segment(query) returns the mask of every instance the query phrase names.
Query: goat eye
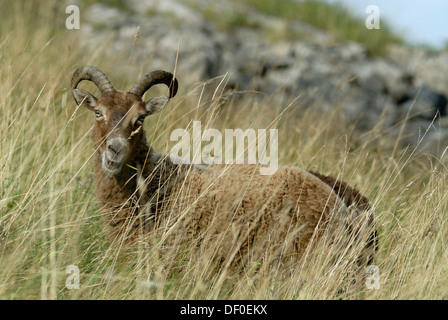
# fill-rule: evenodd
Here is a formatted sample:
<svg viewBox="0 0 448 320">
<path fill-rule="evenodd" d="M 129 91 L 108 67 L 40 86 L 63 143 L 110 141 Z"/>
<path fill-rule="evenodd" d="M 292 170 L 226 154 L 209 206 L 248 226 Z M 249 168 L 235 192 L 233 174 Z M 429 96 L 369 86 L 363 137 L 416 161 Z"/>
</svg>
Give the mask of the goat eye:
<svg viewBox="0 0 448 320">
<path fill-rule="evenodd" d="M 96 110 L 95 113 L 95 115 L 97 119 L 101 119 L 103 116 L 103 115 L 100 111 Z"/>
<path fill-rule="evenodd" d="M 143 116 L 139 116 L 136 122 L 136 125 L 140 126 L 143 125 L 144 119 L 145 121 L 145 116 L 141 115 Z"/>
</svg>

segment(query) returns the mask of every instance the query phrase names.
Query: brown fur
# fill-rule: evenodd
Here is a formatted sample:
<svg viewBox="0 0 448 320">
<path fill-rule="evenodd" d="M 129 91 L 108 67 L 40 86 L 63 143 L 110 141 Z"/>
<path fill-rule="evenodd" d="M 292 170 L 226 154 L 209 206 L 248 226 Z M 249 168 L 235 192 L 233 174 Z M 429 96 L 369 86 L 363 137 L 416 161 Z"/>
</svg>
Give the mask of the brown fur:
<svg viewBox="0 0 448 320">
<path fill-rule="evenodd" d="M 138 239 L 138 235 L 159 231 L 167 235 L 165 243 L 169 247 L 178 247 L 186 243 L 194 243 L 202 251 L 212 251 L 216 261 L 225 262 L 232 266 L 257 261 L 271 265 L 283 261 L 287 257 L 298 261 L 303 254 L 317 242 L 332 216 L 345 215 L 347 208 L 329 184 L 322 183 L 321 178 L 297 168 L 280 168 L 273 176 L 260 176 L 256 166 L 241 165 L 231 166 L 222 165 L 204 166 L 175 165 L 166 157 L 155 154 L 151 148 L 147 147 L 144 141 L 129 162 L 132 166 L 142 168 L 139 173 L 128 167 L 124 167 L 118 175 L 110 176 L 102 173 L 100 158 L 96 157 L 95 164 L 96 192 L 103 206 L 103 210 L 112 238 L 131 243 Z M 138 186 L 139 174 L 144 181 L 143 188 Z"/>
<path fill-rule="evenodd" d="M 96 103 L 100 106 L 104 106 L 106 116 L 109 120 L 107 123 L 103 120 L 97 121 L 92 133 L 92 139 L 96 148 L 105 149 L 106 138 L 112 138 L 115 130 L 126 137 L 130 137 L 132 132 L 138 129 L 128 123 L 140 115 L 145 113 L 145 105 L 138 96 L 118 91 L 102 95 Z M 139 135 L 131 138 L 131 149 L 136 151 L 137 153 L 144 143 L 143 130 L 137 134 Z"/>
<path fill-rule="evenodd" d="M 336 193 L 345 203 L 347 207 L 354 205 L 358 207 L 359 209 L 364 210 L 370 210 L 371 208 L 368 199 L 364 196 L 357 190 L 351 187 L 346 183 L 342 181 L 336 179 L 330 176 L 326 176 L 322 174 L 312 171 L 308 171 L 317 177 L 328 185 L 333 188 Z"/>
<path fill-rule="evenodd" d="M 119 175 L 111 176 L 103 174 L 101 170 L 96 170 L 97 195 L 103 205 L 103 211 L 112 236 L 131 243 L 141 231 L 145 233 L 163 230 L 167 235 L 166 246 L 177 246 L 192 241 L 203 250 L 215 250 L 214 256 L 217 261 L 225 261 L 231 265 L 263 260 L 263 255 L 270 251 L 269 263 L 281 261 L 285 257 L 293 255 L 296 261 L 305 253 L 312 240 L 317 241 L 332 215 L 344 215 L 346 207 L 330 187 L 323 183 L 316 177 L 298 168 L 280 168 L 273 176 L 260 176 L 255 166 L 238 165 L 234 166 L 216 165 L 198 168 L 187 165 L 174 165 L 168 158 L 160 157 L 156 163 L 147 160 L 147 165 L 142 166 L 142 176 L 147 177 L 144 186 L 144 195 L 138 185 L 136 172 L 126 166 Z M 140 167 L 141 163 L 136 158 L 132 165 Z M 95 168 L 101 169 L 101 163 L 97 158 Z M 149 159 L 154 157 L 153 151 L 148 148 Z M 209 248 L 218 244 L 220 248 Z M 251 258 L 246 254 L 251 251 Z"/>
<path fill-rule="evenodd" d="M 348 220 L 347 237 L 359 230 L 350 222 L 364 219 L 362 212 L 370 209 L 367 199 L 354 189 L 333 178 L 296 168 L 281 168 L 272 176 L 259 175 L 259 167 L 252 165 L 201 165 L 175 164 L 166 156 L 156 154 L 147 143 L 144 129 L 136 125 L 136 119 L 147 111 L 141 97 L 131 93 L 112 91 L 104 94 L 98 99 L 89 96 L 88 107 L 94 111 L 100 111 L 104 116 L 98 118 L 92 134 L 93 141 L 97 151 L 94 162 L 96 193 L 112 239 L 126 243 L 131 243 L 155 232 L 163 235 L 164 242 L 167 247 L 193 246 L 201 252 L 211 252 L 215 261 L 227 265 L 239 265 L 254 261 L 269 265 L 299 260 L 319 241 L 327 227 Z M 117 136 L 128 144 L 124 164 L 117 174 L 105 173 L 101 157 L 106 147 L 106 140 Z M 75 99 L 81 101 L 85 92 L 77 90 Z"/>
<path fill-rule="evenodd" d="M 347 207 L 356 207 L 360 211 L 365 211 L 370 212 L 367 222 L 371 232 L 366 244 L 366 251 L 365 257 L 368 265 L 372 263 L 375 255 L 378 249 L 378 236 L 373 216 L 371 213 L 371 207 L 368 199 L 364 196 L 357 190 L 351 187 L 346 183 L 342 181 L 338 180 L 333 177 L 324 175 L 313 171 L 308 171 L 317 177 L 328 185 L 333 188 L 336 193 L 344 202 Z"/>
</svg>

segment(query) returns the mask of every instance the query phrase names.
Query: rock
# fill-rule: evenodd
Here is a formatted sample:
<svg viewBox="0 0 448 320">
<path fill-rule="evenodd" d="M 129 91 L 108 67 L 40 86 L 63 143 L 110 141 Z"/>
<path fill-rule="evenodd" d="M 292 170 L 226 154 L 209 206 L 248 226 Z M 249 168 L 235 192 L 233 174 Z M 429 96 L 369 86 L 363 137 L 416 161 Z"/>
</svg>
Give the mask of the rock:
<svg viewBox="0 0 448 320">
<path fill-rule="evenodd" d="M 447 105 L 448 101 L 445 95 L 441 94 L 430 89 L 426 86 L 422 86 L 418 87 L 414 87 L 409 90 L 408 96 L 408 100 L 398 106 L 399 113 L 397 118 L 402 119 L 406 117 L 413 118 L 423 119 L 431 121 L 437 116 L 445 116 L 447 113 Z"/>
<path fill-rule="evenodd" d="M 131 50 L 134 61 L 148 63 L 155 69 L 175 70 L 184 87 L 191 87 L 198 81 L 204 81 L 228 74 L 226 89 L 231 90 L 257 90 L 268 95 L 275 95 L 275 100 L 282 103 L 300 95 L 306 106 L 326 111 L 338 108 L 349 122 L 356 123 L 356 131 L 365 132 L 374 128 L 387 131 L 393 141 L 400 135 L 397 125 L 407 120 L 402 143 L 437 153 L 442 143 L 447 140 L 446 131 L 448 84 L 448 53 L 437 53 L 401 46 L 392 47 L 389 56 L 380 58 L 370 56 L 364 46 L 355 42 L 336 43 L 329 33 L 301 22 L 287 21 L 258 12 L 239 3 L 223 1 L 192 0 L 188 2 L 176 0 L 124 0 L 124 9 L 97 4 L 91 5 L 83 15 L 85 22 L 81 28 L 83 43 L 94 50 L 99 46 L 107 45 L 106 55 L 115 56 L 124 52 L 127 57 Z M 242 23 L 227 30 L 221 28 L 209 17 L 211 11 L 215 16 L 240 15 Z M 439 115 L 436 124 L 427 133 L 424 139 L 418 144 L 419 136 L 423 127 L 431 123 L 435 115 Z M 130 66 L 116 66 L 123 72 L 127 72 Z M 140 31 L 136 42 L 135 35 L 138 27 Z"/>
<path fill-rule="evenodd" d="M 108 6 L 101 4 L 93 4 L 87 12 L 85 16 L 87 22 L 97 28 L 113 29 L 120 29 L 125 26 L 126 26 L 129 20 L 129 16 L 121 11 L 117 8 Z"/>
<path fill-rule="evenodd" d="M 391 61 L 384 59 L 376 59 L 374 60 L 362 60 L 356 64 L 355 74 L 360 85 L 366 90 L 379 93 L 389 94 L 393 97 L 401 97 L 409 89 L 411 77 L 403 70 L 399 68 L 396 64 Z"/>
<path fill-rule="evenodd" d="M 392 46 L 390 52 L 391 50 L 390 58 L 394 60 L 403 69 L 414 75 L 416 80 L 414 85 L 425 85 L 434 90 L 448 96 L 448 51 L 438 53 L 417 48 L 411 48 L 403 46 Z"/>
<path fill-rule="evenodd" d="M 336 56 L 338 60 L 339 59 L 352 63 L 355 61 L 365 61 L 368 57 L 368 53 L 366 48 L 360 44 L 353 42 L 345 42 L 347 43 L 340 44 L 334 47 L 332 54 Z"/>
<path fill-rule="evenodd" d="M 175 17 L 184 23 L 189 24 L 199 24 L 203 22 L 203 16 L 199 13 L 181 2 L 180 1 L 172 0 L 125 0 L 127 7 L 135 14 L 142 14 L 148 16 L 159 14 L 166 16 L 168 15 L 172 17 Z"/>
<path fill-rule="evenodd" d="M 432 121 L 421 119 L 407 122 L 403 131 L 401 138 L 401 142 L 402 146 L 408 146 L 412 149 L 417 151 L 420 153 L 427 153 L 439 157 L 443 156 L 447 157 L 445 151 L 448 145 L 448 124 L 447 119 Z M 400 126 L 391 129 L 391 137 L 398 137 L 401 129 Z"/>
</svg>

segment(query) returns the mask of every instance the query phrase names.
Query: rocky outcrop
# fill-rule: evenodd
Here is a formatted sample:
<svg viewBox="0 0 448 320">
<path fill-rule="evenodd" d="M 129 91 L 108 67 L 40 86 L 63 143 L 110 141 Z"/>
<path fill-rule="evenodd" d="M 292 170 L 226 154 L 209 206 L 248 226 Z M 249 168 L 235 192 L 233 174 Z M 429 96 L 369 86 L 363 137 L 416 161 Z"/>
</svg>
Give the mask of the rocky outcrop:
<svg viewBox="0 0 448 320">
<path fill-rule="evenodd" d="M 152 67 L 173 70 L 177 62 L 176 72 L 179 78 L 189 80 L 182 82 L 191 84 L 228 73 L 227 90 L 255 90 L 287 99 L 301 94 L 307 106 L 328 111 L 337 106 L 348 120 L 362 132 L 375 128 L 381 130 L 393 140 L 400 136 L 403 144 L 440 156 L 448 142 L 447 98 L 448 94 L 448 53 L 438 53 L 402 46 L 393 47 L 387 57 L 371 57 L 363 45 L 356 43 L 336 43 L 330 34 L 299 22 L 288 22 L 224 1 L 217 3 L 200 0 L 183 1 L 177 0 L 125 0 L 123 8 L 94 4 L 82 11 L 84 22 L 81 31 L 90 42 L 85 44 L 94 48 L 104 45 L 108 54 L 113 55 L 132 52 L 132 57 L 136 60 L 150 61 Z M 241 17 L 240 22 L 228 30 L 219 27 L 213 17 Z M 134 41 L 137 28 L 139 28 L 138 40 Z"/>
</svg>

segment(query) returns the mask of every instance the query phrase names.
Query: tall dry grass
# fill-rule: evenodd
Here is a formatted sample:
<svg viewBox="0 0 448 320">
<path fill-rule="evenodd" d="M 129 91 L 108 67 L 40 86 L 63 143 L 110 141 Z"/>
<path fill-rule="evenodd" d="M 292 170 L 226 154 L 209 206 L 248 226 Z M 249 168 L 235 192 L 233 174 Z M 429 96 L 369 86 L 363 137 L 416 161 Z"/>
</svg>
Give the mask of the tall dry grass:
<svg viewBox="0 0 448 320">
<path fill-rule="evenodd" d="M 90 54 L 85 51 L 76 31 L 64 30 L 65 15 L 55 9 L 55 2 L 40 4 L 16 1 L 0 3 L 0 165 L 0 299 L 262 299 L 446 299 L 448 295 L 447 171 L 444 163 L 428 155 L 418 155 L 382 139 L 380 130 L 375 129 L 361 137 L 357 135 L 351 125 L 344 123 L 337 111 L 323 115 L 306 107 L 306 102 L 298 96 L 280 104 L 273 96 L 264 97 L 256 93 L 228 94 L 222 91 L 224 78 L 213 79 L 206 83 L 192 84 L 179 73 L 181 92 L 162 113 L 147 119 L 145 126 L 149 140 L 158 152 L 170 152 L 169 134 L 175 128 L 186 128 L 192 120 L 199 120 L 214 128 L 279 128 L 279 160 L 281 164 L 304 167 L 342 178 L 359 189 L 371 199 L 379 230 L 379 251 L 375 263 L 380 272 L 380 290 L 370 290 L 364 287 L 360 291 L 340 290 L 346 285 L 342 260 L 337 267 L 326 262 L 324 254 L 310 255 L 293 276 L 279 277 L 275 269 L 261 277 L 250 273 L 230 274 L 205 268 L 210 257 L 205 255 L 199 259 L 187 249 L 162 255 L 161 248 L 144 244 L 128 249 L 111 244 L 106 237 L 93 189 L 92 172 L 93 149 L 89 135 L 94 119 L 87 110 L 77 108 L 71 97 L 69 82 L 72 73 L 78 65 L 93 64 L 106 71 L 117 88 L 129 88 L 138 74 L 122 74 L 113 67 L 131 59 L 120 56 L 104 59 L 106 44 Z M 66 289 L 66 268 L 70 265 L 79 266 L 81 289 Z M 149 59 L 133 71 L 139 73 L 153 68 Z M 345 261 L 353 260 L 355 256 L 348 254 Z"/>
</svg>

